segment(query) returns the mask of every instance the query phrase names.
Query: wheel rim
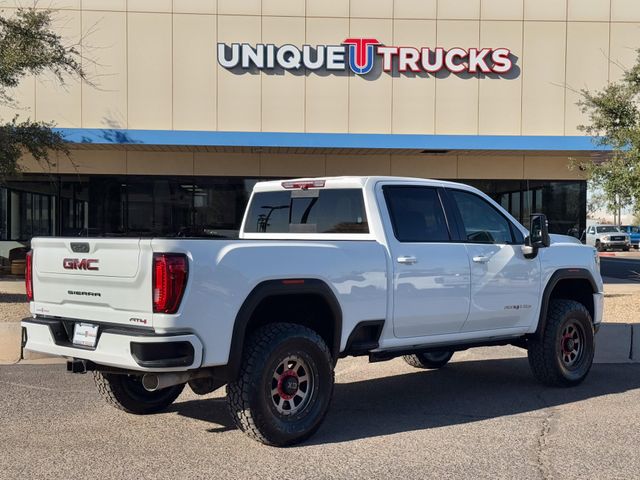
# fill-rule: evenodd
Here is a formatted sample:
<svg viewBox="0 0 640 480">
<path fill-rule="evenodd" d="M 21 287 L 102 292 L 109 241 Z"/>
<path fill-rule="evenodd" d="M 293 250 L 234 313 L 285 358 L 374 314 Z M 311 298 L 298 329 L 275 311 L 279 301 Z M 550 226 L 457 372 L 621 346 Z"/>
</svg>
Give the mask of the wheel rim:
<svg viewBox="0 0 640 480">
<path fill-rule="evenodd" d="M 581 325 L 574 321 L 567 323 L 563 329 L 559 344 L 559 355 L 564 366 L 571 369 L 578 365 L 583 356 L 585 345 L 585 338 L 584 331 Z"/>
<path fill-rule="evenodd" d="M 314 383 L 312 371 L 306 361 L 297 355 L 289 355 L 280 362 L 274 370 L 271 382 L 271 399 L 276 410 L 280 415 L 287 416 L 298 414 L 304 410 L 312 397 L 314 389 Z"/>
</svg>

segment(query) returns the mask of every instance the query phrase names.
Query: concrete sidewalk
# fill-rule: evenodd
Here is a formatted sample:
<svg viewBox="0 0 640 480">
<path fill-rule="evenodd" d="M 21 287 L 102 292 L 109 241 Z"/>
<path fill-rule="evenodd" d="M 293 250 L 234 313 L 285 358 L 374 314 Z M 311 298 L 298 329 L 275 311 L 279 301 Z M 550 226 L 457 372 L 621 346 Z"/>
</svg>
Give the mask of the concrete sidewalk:
<svg viewBox="0 0 640 480">
<path fill-rule="evenodd" d="M 612 277 L 603 277 L 604 287 L 605 293 L 640 293 L 640 281 L 636 282 L 625 279 L 616 278 Z"/>
<path fill-rule="evenodd" d="M 24 277 L 12 276 L 8 276 L 4 275 L 0 277 L 0 292 L 12 294 L 25 294 L 25 282 Z"/>
</svg>

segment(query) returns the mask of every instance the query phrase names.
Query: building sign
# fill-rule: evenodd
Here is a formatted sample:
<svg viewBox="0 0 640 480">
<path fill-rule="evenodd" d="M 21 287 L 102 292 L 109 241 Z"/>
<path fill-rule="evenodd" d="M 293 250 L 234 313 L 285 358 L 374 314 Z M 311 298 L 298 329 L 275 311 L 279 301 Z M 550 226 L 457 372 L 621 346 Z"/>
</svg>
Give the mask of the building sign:
<svg viewBox="0 0 640 480">
<path fill-rule="evenodd" d="M 227 69 L 244 69 L 270 70 L 278 68 L 286 70 L 298 70 L 303 68 L 308 70 L 343 71 L 349 69 L 357 75 L 365 75 L 372 71 L 377 62 L 381 62 L 382 71 L 390 72 L 396 69 L 400 72 L 424 72 L 434 74 L 444 69 L 455 74 L 468 73 L 473 74 L 478 73 L 503 75 L 511 71 L 514 66 L 510 50 L 506 48 L 453 48 L 446 50 L 442 48 L 423 48 L 384 45 L 373 38 L 347 38 L 339 45 L 304 45 L 300 48 L 290 44 L 279 46 L 272 44 L 260 44 L 254 45 L 234 43 L 230 45 L 223 43 L 217 45 L 218 64 Z"/>
</svg>

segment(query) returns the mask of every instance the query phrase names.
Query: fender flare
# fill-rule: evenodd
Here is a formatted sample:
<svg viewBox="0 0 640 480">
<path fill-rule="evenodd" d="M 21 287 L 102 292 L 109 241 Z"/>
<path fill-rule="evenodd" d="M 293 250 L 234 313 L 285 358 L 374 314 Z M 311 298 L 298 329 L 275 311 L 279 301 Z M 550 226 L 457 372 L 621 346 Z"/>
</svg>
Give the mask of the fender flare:
<svg viewBox="0 0 640 480">
<path fill-rule="evenodd" d="M 544 289 L 538 323 L 535 333 L 533 335 L 536 337 L 541 337 L 546 326 L 548 309 L 552 293 L 559 282 L 563 280 L 587 280 L 590 284 L 592 289 L 592 293 L 596 293 L 598 290 L 597 285 L 590 271 L 582 268 L 563 268 L 555 271 L 547 283 Z"/>
<path fill-rule="evenodd" d="M 248 325 L 256 309 L 262 301 L 270 297 L 279 296 L 312 294 L 322 297 L 327 303 L 332 313 L 334 325 L 333 343 L 329 346 L 336 360 L 339 356 L 342 332 L 342 309 L 333 291 L 324 281 L 311 278 L 298 278 L 294 279 L 275 279 L 262 282 L 255 287 L 247 297 L 238 312 L 235 319 L 226 371 L 228 381 L 237 378 L 241 364 L 245 337 Z"/>
</svg>

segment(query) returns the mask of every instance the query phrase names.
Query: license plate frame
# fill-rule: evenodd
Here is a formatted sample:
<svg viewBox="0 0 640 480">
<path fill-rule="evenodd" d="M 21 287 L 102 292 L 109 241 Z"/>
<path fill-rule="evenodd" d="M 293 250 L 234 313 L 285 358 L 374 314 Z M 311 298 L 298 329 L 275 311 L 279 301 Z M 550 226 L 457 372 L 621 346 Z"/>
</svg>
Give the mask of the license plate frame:
<svg viewBox="0 0 640 480">
<path fill-rule="evenodd" d="M 95 348 L 97 342 L 99 330 L 99 325 L 83 322 L 79 322 L 74 324 L 72 343 L 73 345 L 88 348 Z"/>
</svg>

